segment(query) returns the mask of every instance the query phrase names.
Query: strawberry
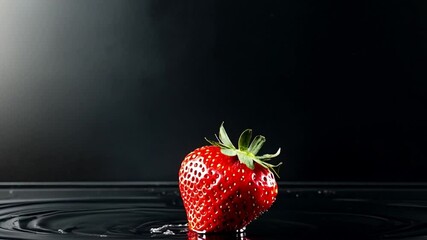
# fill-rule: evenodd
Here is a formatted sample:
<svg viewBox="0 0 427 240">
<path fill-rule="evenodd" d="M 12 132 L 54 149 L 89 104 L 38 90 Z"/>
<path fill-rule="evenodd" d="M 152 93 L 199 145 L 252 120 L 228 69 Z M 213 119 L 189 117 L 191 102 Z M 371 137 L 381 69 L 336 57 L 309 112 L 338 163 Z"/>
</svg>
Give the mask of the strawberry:
<svg viewBox="0 0 427 240">
<path fill-rule="evenodd" d="M 257 135 L 251 143 L 252 129 L 246 129 L 240 136 L 238 143 L 238 149 L 234 147 L 227 134 L 222 123 L 221 125 L 217 142 L 206 139 L 211 145 L 198 148 L 187 155 L 181 165 L 179 172 L 179 188 L 187 216 L 189 229 L 199 233 L 222 232 L 243 231 L 248 224 L 270 208 L 276 198 L 278 191 L 278 187 L 273 173 L 277 174 L 275 168 L 283 163 L 275 165 L 266 162 L 280 154 L 280 149 L 274 154 L 257 155 L 266 140 L 263 136 Z"/>
</svg>

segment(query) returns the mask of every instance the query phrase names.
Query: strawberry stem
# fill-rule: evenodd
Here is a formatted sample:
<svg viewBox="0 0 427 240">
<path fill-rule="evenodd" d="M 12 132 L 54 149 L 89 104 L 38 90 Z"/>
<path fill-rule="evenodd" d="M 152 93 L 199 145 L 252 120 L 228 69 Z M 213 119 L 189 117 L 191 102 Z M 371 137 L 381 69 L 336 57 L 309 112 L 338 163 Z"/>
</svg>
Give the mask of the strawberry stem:
<svg viewBox="0 0 427 240">
<path fill-rule="evenodd" d="M 262 147 L 266 140 L 264 136 L 258 135 L 251 142 L 252 134 L 252 129 L 247 129 L 241 133 L 238 142 L 238 148 L 236 149 L 229 138 L 224 127 L 224 122 L 222 122 L 219 132 L 219 137 L 215 135 L 218 141 L 212 141 L 205 138 L 211 145 L 217 146 L 221 148 L 221 153 L 228 156 L 237 156 L 240 162 L 244 163 L 247 167 L 253 170 L 255 166 L 254 167 L 254 162 L 271 171 L 279 178 L 278 170 L 282 162 L 275 165 L 265 162 L 277 157 L 280 153 L 281 149 L 279 148 L 277 152 L 273 154 L 265 154 L 257 157 L 258 152 Z"/>
</svg>

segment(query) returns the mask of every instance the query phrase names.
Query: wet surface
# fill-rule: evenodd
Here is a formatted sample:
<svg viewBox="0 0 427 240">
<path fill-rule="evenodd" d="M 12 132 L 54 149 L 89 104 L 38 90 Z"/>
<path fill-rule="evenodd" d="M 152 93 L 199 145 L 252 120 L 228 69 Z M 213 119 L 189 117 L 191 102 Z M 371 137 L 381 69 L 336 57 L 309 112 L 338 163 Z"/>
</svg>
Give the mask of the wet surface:
<svg viewBox="0 0 427 240">
<path fill-rule="evenodd" d="M 362 185 L 339 185 L 281 184 L 278 198 L 272 209 L 248 226 L 245 233 L 226 235 L 197 235 L 187 232 L 185 213 L 176 186 L 172 184 L 166 185 L 105 185 L 99 186 L 92 185 L 56 186 L 51 185 L 43 186 L 3 186 L 0 190 L 0 239 L 113 239 L 325 239 L 427 239 L 427 190 L 424 186 Z"/>
</svg>

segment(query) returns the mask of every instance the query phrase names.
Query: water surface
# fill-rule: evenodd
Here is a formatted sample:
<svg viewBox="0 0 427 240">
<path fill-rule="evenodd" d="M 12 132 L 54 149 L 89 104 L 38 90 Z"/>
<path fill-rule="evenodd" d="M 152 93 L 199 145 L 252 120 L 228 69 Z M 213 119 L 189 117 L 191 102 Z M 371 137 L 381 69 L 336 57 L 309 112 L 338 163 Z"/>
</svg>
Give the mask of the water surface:
<svg viewBox="0 0 427 240">
<path fill-rule="evenodd" d="M 187 231 L 185 214 L 177 187 L 174 183 L 127 183 L 79 184 L 20 184 L 0 185 L 0 239 L 29 239 L 40 240 L 63 239 L 234 239 L 399 239 L 427 239 L 427 191 L 424 185 L 360 184 L 350 184 L 280 183 L 279 195 L 272 209 L 248 226 L 245 233 L 226 235 L 197 235 Z"/>
</svg>

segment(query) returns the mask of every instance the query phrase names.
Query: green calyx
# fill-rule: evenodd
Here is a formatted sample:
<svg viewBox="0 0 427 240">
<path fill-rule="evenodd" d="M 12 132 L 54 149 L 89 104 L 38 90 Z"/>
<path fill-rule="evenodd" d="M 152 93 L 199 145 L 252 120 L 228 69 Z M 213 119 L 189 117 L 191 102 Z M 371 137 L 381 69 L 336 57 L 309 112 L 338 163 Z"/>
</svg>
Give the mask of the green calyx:
<svg viewBox="0 0 427 240">
<path fill-rule="evenodd" d="M 266 140 L 264 136 L 259 135 L 255 136 L 251 143 L 252 133 L 252 129 L 247 129 L 241 133 L 238 143 L 238 149 L 234 146 L 228 136 L 222 122 L 219 132 L 219 136 L 215 135 L 218 141 L 212 141 L 205 138 L 211 145 L 217 146 L 221 148 L 221 153 L 228 156 L 237 156 L 241 163 L 243 163 L 252 170 L 255 168 L 254 163 L 255 162 L 264 167 L 272 171 L 278 177 L 279 177 L 278 173 L 279 167 L 283 163 L 281 162 L 275 165 L 267 162 L 273 158 L 277 157 L 280 153 L 280 147 L 277 152 L 273 154 L 265 154 L 257 157 L 258 152 L 262 147 Z"/>
</svg>

